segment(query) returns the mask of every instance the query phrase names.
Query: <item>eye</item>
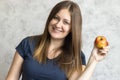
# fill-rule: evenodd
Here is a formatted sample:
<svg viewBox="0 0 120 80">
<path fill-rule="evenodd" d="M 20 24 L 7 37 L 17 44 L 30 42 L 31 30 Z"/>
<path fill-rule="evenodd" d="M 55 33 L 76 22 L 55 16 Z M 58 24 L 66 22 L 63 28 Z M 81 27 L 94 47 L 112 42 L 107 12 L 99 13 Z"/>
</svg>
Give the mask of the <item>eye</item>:
<svg viewBox="0 0 120 80">
<path fill-rule="evenodd" d="M 71 24 L 67 21 L 62 22 L 66 25 L 70 25 Z"/>
<path fill-rule="evenodd" d="M 55 16 L 54 15 L 53 19 L 58 20 L 59 20 L 59 17 Z"/>
</svg>

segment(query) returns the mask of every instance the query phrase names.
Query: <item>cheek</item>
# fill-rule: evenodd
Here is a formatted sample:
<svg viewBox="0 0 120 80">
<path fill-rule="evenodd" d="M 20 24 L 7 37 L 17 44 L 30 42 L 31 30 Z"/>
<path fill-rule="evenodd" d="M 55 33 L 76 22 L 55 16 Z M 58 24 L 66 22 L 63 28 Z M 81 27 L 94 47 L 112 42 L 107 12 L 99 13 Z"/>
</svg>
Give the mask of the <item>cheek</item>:
<svg viewBox="0 0 120 80">
<path fill-rule="evenodd" d="M 49 24 L 52 24 L 50 25 L 57 23 L 57 21 L 53 19 L 52 19 Z"/>
<path fill-rule="evenodd" d="M 53 26 L 53 21 L 52 20 L 49 22 L 48 29 L 52 28 L 51 27 L 52 24 Z"/>
<path fill-rule="evenodd" d="M 71 27 L 66 27 L 65 31 L 66 29 L 66 32 L 71 32 Z"/>
</svg>

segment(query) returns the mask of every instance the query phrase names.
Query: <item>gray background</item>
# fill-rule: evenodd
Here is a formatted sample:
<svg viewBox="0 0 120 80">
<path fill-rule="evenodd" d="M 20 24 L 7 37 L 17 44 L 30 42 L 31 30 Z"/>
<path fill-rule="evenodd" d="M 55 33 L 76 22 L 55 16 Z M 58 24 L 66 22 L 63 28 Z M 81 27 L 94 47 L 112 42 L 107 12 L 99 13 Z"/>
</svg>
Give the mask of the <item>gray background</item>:
<svg viewBox="0 0 120 80">
<path fill-rule="evenodd" d="M 102 35 L 106 36 L 110 44 L 110 49 L 109 54 L 104 60 L 99 63 L 98 64 L 96 67 L 92 77 L 91 80 L 120 80 L 120 62 L 119 64 L 120 56 L 120 30 L 120 0 L 74 0 L 80 5 L 81 9 L 83 18 L 83 50 L 86 56 L 87 62 L 90 55 L 93 45 L 94 40 L 97 35 Z M 19 43 L 22 39 L 28 36 L 39 34 L 43 32 L 45 23 L 49 13 L 53 6 L 61 0 L 0 0 L 0 80 L 4 80 L 11 63 L 15 50 L 15 48 Z"/>
</svg>

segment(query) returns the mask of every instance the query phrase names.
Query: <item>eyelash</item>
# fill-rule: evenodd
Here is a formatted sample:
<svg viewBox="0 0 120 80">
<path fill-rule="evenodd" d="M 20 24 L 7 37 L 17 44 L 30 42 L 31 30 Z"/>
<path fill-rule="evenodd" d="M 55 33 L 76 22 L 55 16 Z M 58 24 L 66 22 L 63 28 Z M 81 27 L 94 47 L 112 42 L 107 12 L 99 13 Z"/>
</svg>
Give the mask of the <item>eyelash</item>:
<svg viewBox="0 0 120 80">
<path fill-rule="evenodd" d="M 68 24 L 69 26 L 69 23 L 65 21 L 64 20 L 64 24 Z"/>
<path fill-rule="evenodd" d="M 52 18 L 55 19 L 59 20 L 59 18 L 55 16 Z"/>
<path fill-rule="evenodd" d="M 60 20 L 59 17 L 55 16 L 52 18 L 59 21 Z M 70 25 L 70 23 L 66 21 L 63 21 L 64 24 Z"/>
</svg>

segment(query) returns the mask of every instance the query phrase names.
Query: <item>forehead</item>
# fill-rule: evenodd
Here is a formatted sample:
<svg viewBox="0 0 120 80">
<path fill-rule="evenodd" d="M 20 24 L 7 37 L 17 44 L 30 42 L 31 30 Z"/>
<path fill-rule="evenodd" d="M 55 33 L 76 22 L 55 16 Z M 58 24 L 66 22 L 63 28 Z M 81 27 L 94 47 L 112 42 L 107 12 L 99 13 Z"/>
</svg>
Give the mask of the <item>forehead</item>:
<svg viewBox="0 0 120 80">
<path fill-rule="evenodd" d="M 68 20 L 71 20 L 70 13 L 68 9 L 61 9 L 56 15 L 62 18 L 64 18 Z"/>
</svg>

